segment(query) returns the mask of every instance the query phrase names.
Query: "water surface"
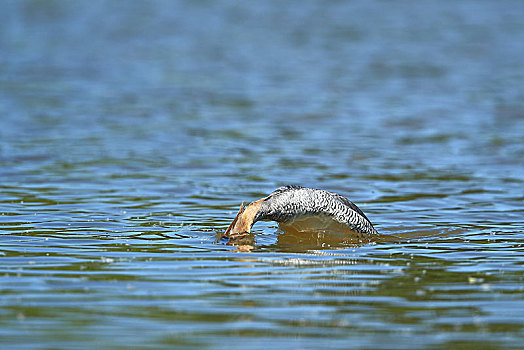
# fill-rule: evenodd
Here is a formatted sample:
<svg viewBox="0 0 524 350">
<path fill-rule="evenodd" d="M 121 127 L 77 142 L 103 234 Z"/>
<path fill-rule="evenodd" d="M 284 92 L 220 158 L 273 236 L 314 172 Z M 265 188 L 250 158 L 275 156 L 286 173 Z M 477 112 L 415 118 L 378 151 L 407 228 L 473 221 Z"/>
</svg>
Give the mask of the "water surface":
<svg viewBox="0 0 524 350">
<path fill-rule="evenodd" d="M 404 2 L 364 1 L 269 1 L 242 4 L 233 1 L 77 2 L 4 1 L 0 31 L 0 345 L 10 349 L 92 348 L 333 348 L 431 349 L 452 348 L 520 349 L 524 341 L 524 60 L 523 2 L 519 1 Z M 224 232 L 242 201 L 255 200 L 288 183 L 337 191 L 357 203 L 383 236 L 368 242 L 313 234 L 294 235 L 281 232 L 274 222 L 257 223 L 250 240 L 236 246 L 215 242 L 217 232 Z"/>
</svg>

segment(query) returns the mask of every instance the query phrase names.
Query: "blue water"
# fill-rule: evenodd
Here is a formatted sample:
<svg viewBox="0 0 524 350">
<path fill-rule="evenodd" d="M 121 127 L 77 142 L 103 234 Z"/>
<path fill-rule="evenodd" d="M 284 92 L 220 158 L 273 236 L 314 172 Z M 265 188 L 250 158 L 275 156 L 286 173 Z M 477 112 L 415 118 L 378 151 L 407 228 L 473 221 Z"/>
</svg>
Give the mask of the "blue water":
<svg viewBox="0 0 524 350">
<path fill-rule="evenodd" d="M 92 348 L 337 349 L 434 349 L 453 348 L 520 349 L 524 343 L 524 39 L 523 1 L 265 1 L 261 2 L 199 1 L 114 2 L 115 1 L 2 1 L 0 29 L 0 347 L 10 349 Z M 256 223 L 253 235 L 238 244 L 215 242 L 234 217 L 241 202 L 255 200 L 288 183 L 337 191 L 358 204 L 382 235 L 369 243 L 314 233 L 299 235 L 282 232 L 274 222 Z"/>
</svg>

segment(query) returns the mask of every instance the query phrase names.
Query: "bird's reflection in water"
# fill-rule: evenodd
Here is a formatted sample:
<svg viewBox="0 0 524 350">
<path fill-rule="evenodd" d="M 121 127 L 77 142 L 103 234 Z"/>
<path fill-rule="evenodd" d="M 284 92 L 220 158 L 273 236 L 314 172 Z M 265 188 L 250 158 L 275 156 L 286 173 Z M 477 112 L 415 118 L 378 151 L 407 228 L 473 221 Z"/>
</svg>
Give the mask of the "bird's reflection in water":
<svg viewBox="0 0 524 350">
<path fill-rule="evenodd" d="M 285 227 L 281 225 L 279 231 L 277 231 L 277 238 L 276 242 L 269 244 L 257 243 L 257 237 L 254 233 L 238 235 L 234 235 L 227 237 L 221 237 L 220 240 L 226 244 L 235 247 L 238 252 L 250 252 L 258 249 L 297 253 L 305 252 L 314 250 L 345 249 L 369 244 L 383 239 L 383 235 L 368 235 L 351 232 L 338 231 L 316 230 L 310 231 L 296 230 L 292 227 Z"/>
</svg>

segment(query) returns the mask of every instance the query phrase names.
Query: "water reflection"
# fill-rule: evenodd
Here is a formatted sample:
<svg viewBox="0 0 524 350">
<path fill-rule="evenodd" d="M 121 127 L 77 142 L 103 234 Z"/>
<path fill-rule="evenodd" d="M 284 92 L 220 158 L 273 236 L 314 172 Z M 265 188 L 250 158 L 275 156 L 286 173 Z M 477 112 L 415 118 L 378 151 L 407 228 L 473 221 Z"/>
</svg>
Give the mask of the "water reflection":
<svg viewBox="0 0 524 350">
<path fill-rule="evenodd" d="M 282 227 L 272 235 L 276 236 L 276 241 L 270 244 L 264 243 L 257 243 L 257 234 L 253 233 L 224 237 L 219 232 L 217 242 L 223 242 L 228 245 L 235 247 L 239 252 L 250 252 L 254 250 L 261 251 L 268 251 L 298 253 L 302 253 L 317 250 L 329 250 L 346 249 L 352 247 L 357 247 L 378 242 L 393 242 L 400 239 L 392 235 L 365 235 L 353 232 L 352 233 L 320 230 L 306 231 L 302 231 L 294 230 L 291 226 L 284 229 Z"/>
<path fill-rule="evenodd" d="M 242 234 L 225 237 L 222 232 L 217 232 L 215 243 L 224 244 L 235 247 L 238 252 L 261 252 L 265 251 L 301 253 L 324 250 L 337 250 L 360 247 L 380 243 L 388 243 L 401 245 L 416 242 L 424 243 L 431 240 L 438 239 L 454 240 L 458 242 L 470 238 L 472 229 L 448 227 L 444 229 L 437 227 L 389 227 L 386 234 L 366 235 L 353 232 L 317 230 L 308 231 L 296 230 L 291 227 L 279 225 L 279 229 L 269 233 L 254 232 L 249 234 Z M 478 230 L 487 228 L 479 226 L 474 226 Z"/>
</svg>

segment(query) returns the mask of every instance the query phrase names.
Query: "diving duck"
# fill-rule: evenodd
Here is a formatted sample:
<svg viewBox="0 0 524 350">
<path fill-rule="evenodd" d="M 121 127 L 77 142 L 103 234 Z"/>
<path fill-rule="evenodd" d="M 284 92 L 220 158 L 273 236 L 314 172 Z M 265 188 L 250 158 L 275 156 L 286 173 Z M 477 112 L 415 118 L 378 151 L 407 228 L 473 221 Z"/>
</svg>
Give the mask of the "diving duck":
<svg viewBox="0 0 524 350">
<path fill-rule="evenodd" d="M 224 235 L 230 237 L 250 233 L 253 225 L 260 220 L 276 221 L 284 231 L 291 230 L 300 231 L 338 231 L 372 235 L 378 233 L 371 222 L 362 211 L 352 202 L 343 196 L 329 191 L 298 186 L 282 186 L 268 195 L 268 196 L 255 201 L 246 206 L 242 204 L 235 218 L 226 231 Z"/>
</svg>

